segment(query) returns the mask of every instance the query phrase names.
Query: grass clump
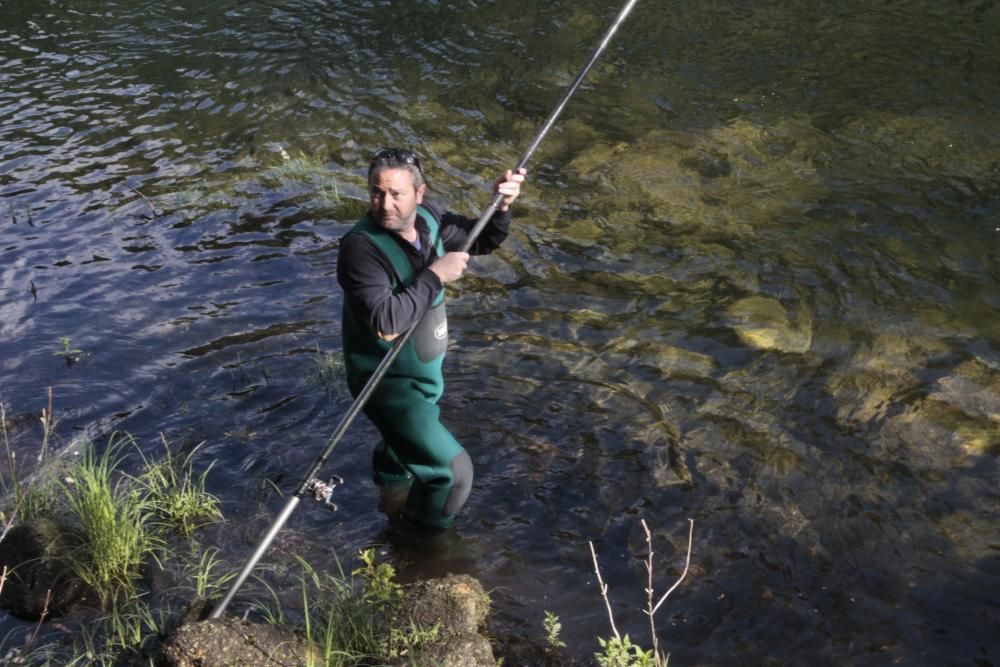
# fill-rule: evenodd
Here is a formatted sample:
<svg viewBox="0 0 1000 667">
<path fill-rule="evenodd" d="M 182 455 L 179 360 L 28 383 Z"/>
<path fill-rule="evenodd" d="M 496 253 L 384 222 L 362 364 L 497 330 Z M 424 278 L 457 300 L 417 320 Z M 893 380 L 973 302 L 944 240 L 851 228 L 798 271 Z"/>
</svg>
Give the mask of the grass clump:
<svg viewBox="0 0 1000 667">
<path fill-rule="evenodd" d="M 195 563 L 180 568 L 180 577 L 191 579 L 197 595 L 213 595 L 234 575 L 220 572 L 216 549 L 202 554 L 199 563 L 197 547 L 186 557 L 166 548 L 176 537 L 189 538 L 201 525 L 223 519 L 216 499 L 205 491 L 206 471 L 197 476 L 193 469 L 193 451 L 183 457 L 171 451 L 165 437 L 166 457 L 155 461 L 144 456 L 131 435 L 113 434 L 103 449 L 88 440 L 73 443 L 58 456 L 48 457 L 44 448 L 35 470 L 22 470 L 2 427 L 7 467 L 0 476 L 0 485 L 5 490 L 2 539 L 14 524 L 45 518 L 56 520 L 74 532 L 76 545 L 65 554 L 66 567 L 93 593 L 87 597 L 94 605 L 79 612 L 83 619 L 63 621 L 78 626 L 71 638 L 60 634 L 45 644 L 45 633 L 36 632 L 21 646 L 12 634 L 0 640 L 0 663 L 31 665 L 103 665 L 146 664 L 173 616 L 169 609 L 153 607 L 164 602 L 143 588 L 143 573 L 152 562 L 161 568 L 170 560 Z M 134 449 L 139 452 L 141 464 L 132 475 L 124 468 Z M 43 413 L 46 441 L 53 420 Z M 0 423 L 6 421 L 0 404 Z"/>
<path fill-rule="evenodd" d="M 78 460 L 72 462 L 60 484 L 65 504 L 78 527 L 83 541 L 71 558 L 73 570 L 80 579 L 97 593 L 102 602 L 110 602 L 116 595 L 133 593 L 140 568 L 165 543 L 151 525 L 157 508 L 150 497 L 130 478 L 116 473 L 125 455 L 124 448 L 136 446 L 131 436 L 113 436 L 102 454 L 98 455 L 92 445 L 84 447 Z"/>
<path fill-rule="evenodd" d="M 300 557 L 299 562 L 302 568 L 301 585 L 303 612 L 302 624 L 308 642 L 314 649 L 307 662 L 310 666 L 349 667 L 395 661 L 419 647 L 435 640 L 439 633 L 439 627 L 424 627 L 410 621 L 405 612 L 402 586 L 395 579 L 395 570 L 390 564 L 377 562 L 374 548 L 359 552 L 361 564 L 348 576 L 339 565 L 336 573 L 319 573 Z M 285 622 L 282 610 L 264 611 L 265 615 L 273 622 Z"/>
<path fill-rule="evenodd" d="M 196 476 L 193 470 L 193 457 L 200 444 L 187 454 L 182 456 L 171 451 L 167 438 L 161 434 L 161 439 L 167 455 L 155 462 L 143 456 L 144 470 L 134 479 L 142 489 L 145 497 L 150 503 L 161 525 L 185 537 L 192 535 L 198 527 L 223 520 L 218 499 L 205 490 L 206 478 L 212 465 Z"/>
<path fill-rule="evenodd" d="M 269 168 L 260 175 L 261 185 L 277 190 L 287 190 L 305 187 L 311 190 L 317 199 L 329 205 L 336 205 L 340 200 L 339 188 L 336 180 L 322 158 L 301 153 L 294 158 L 281 148 L 282 162 Z"/>
<path fill-rule="evenodd" d="M 4 474 L 0 474 L 0 491 L 5 505 L 0 512 L 0 541 L 18 520 L 23 521 L 54 514 L 57 495 L 52 478 L 39 475 L 39 471 L 49 458 L 49 443 L 55 424 L 52 408 L 52 392 L 50 387 L 48 393 L 48 407 L 42 409 L 39 418 L 42 429 L 42 440 L 40 450 L 34 462 L 36 466 L 34 471 L 24 470 L 25 465 L 31 466 L 31 461 L 22 463 L 11 446 L 8 428 L 8 417 L 5 405 L 0 402 L 0 436 L 3 440 L 4 466 Z"/>
<path fill-rule="evenodd" d="M 311 360 L 311 365 L 306 377 L 310 383 L 323 387 L 328 397 L 337 392 L 344 384 L 345 371 L 342 353 L 323 351 L 317 346 Z"/>
</svg>

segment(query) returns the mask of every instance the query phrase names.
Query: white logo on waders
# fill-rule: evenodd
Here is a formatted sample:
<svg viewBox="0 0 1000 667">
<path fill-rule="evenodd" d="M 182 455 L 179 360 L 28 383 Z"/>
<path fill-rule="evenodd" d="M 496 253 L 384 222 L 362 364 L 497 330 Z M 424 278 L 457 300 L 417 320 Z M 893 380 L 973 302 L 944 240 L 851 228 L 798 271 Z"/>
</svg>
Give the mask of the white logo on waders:
<svg viewBox="0 0 1000 667">
<path fill-rule="evenodd" d="M 447 336 L 447 322 L 443 322 L 434 329 L 434 337 L 439 340 L 444 340 Z"/>
</svg>

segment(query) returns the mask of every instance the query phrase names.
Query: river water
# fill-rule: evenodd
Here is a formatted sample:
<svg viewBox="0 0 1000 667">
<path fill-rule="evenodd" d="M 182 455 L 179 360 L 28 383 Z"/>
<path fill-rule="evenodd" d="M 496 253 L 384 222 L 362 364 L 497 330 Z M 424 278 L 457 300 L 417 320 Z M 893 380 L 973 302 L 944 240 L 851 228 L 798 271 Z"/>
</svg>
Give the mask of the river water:
<svg viewBox="0 0 1000 667">
<path fill-rule="evenodd" d="M 542 635 L 543 609 L 560 615 L 569 658 L 584 661 L 610 633 L 587 543 L 594 541 L 619 629 L 647 645 L 644 519 L 653 531 L 657 593 L 669 588 L 683 568 L 689 517 L 695 521 L 690 574 L 655 617 L 672 664 L 911 664 L 1000 665 L 1000 131 L 1000 8 L 992 1 L 750 2 L 641 2 L 534 159 L 511 239 L 449 290 L 452 343 L 446 366 L 445 421 L 472 453 L 478 477 L 451 553 L 434 566 L 472 572 L 494 593 L 497 633 L 511 664 L 525 664 Z M 101 442 L 114 430 L 132 432 L 152 456 L 162 452 L 159 436 L 196 455 L 229 520 L 200 538 L 235 568 L 244 562 L 281 503 L 275 490 L 292 491 L 350 403 L 341 381 L 320 372 L 339 351 L 338 239 L 364 209 L 366 160 L 380 146 L 409 146 L 422 155 L 435 197 L 472 216 L 488 201 L 487 182 L 515 162 L 618 10 L 602 2 L 378 1 L 0 0 L 0 392 L 15 447 L 27 458 L 39 447 L 37 420 L 51 386 L 58 448 L 84 432 Z M 321 561 L 387 541 L 368 467 L 375 431 L 361 419 L 354 425 L 323 471 L 344 476 L 336 514 L 309 503 L 300 508 L 261 567 L 266 574 L 298 549 Z M 408 572 L 401 544 L 382 551 Z"/>
</svg>

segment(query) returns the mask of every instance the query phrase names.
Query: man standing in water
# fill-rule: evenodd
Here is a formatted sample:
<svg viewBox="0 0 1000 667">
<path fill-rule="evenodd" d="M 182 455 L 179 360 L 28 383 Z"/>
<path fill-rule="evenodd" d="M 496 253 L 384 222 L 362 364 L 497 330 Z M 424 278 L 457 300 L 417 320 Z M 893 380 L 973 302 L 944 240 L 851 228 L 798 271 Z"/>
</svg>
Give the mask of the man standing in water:
<svg viewBox="0 0 1000 667">
<path fill-rule="evenodd" d="M 474 470 L 469 455 L 440 421 L 437 403 L 443 391 L 442 363 L 447 345 L 447 326 L 444 304 L 444 285 L 463 276 L 470 255 L 489 254 L 505 240 L 511 220 L 510 206 L 518 196 L 527 172 L 507 173 L 494 184 L 494 192 L 504 195 L 499 208 L 467 252 L 460 251 L 476 221 L 424 203 L 426 184 L 417 155 L 402 149 L 384 149 L 375 153 L 368 170 L 370 210 L 341 241 L 338 259 L 338 280 L 345 293 L 342 332 L 348 385 L 356 398 L 395 339 L 416 323 L 420 323 L 368 400 L 364 412 L 380 431 L 383 439 L 375 448 L 373 462 L 375 481 L 385 496 L 397 489 L 406 494 L 401 516 L 405 522 L 427 528 L 448 528 L 470 493 Z"/>
</svg>

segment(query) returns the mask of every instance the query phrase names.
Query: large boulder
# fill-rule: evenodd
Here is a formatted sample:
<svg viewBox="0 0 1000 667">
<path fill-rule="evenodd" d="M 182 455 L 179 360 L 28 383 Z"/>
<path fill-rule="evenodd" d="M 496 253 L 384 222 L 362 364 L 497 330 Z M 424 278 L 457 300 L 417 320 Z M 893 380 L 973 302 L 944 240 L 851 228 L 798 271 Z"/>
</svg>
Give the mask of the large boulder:
<svg viewBox="0 0 1000 667">
<path fill-rule="evenodd" d="M 410 655 L 398 661 L 397 665 L 434 665 L 438 667 L 495 667 L 496 663 L 489 641 L 479 631 L 485 623 L 490 607 L 489 598 L 479 581 L 468 575 L 453 575 L 417 582 L 404 586 L 404 599 L 401 617 L 410 621 L 417 627 L 438 628 L 434 639 L 423 643 Z"/>
<path fill-rule="evenodd" d="M 485 623 L 489 610 L 489 599 L 479 582 L 468 575 L 449 575 L 443 578 L 427 580 L 405 585 L 402 602 L 396 617 L 404 629 L 421 628 L 419 645 L 394 661 L 397 666 L 430 665 L 437 667 L 495 667 L 496 663 L 489 640 L 478 631 Z M 220 618 L 182 624 L 161 647 L 160 667 L 304 667 L 308 662 L 310 648 L 303 632 L 292 627 L 268 624 L 257 624 L 232 618 Z M 197 618 L 197 609 L 186 615 L 187 619 Z"/>
<path fill-rule="evenodd" d="M 64 615 L 72 605 L 84 597 L 88 589 L 72 571 L 72 551 L 81 543 L 73 531 L 49 519 L 39 519 L 31 523 L 14 526 L 0 542 L 0 573 L 6 567 L 6 577 L 0 590 L 0 606 L 12 615 L 25 620 L 37 621 L 43 617 L 50 618 Z"/>
</svg>

